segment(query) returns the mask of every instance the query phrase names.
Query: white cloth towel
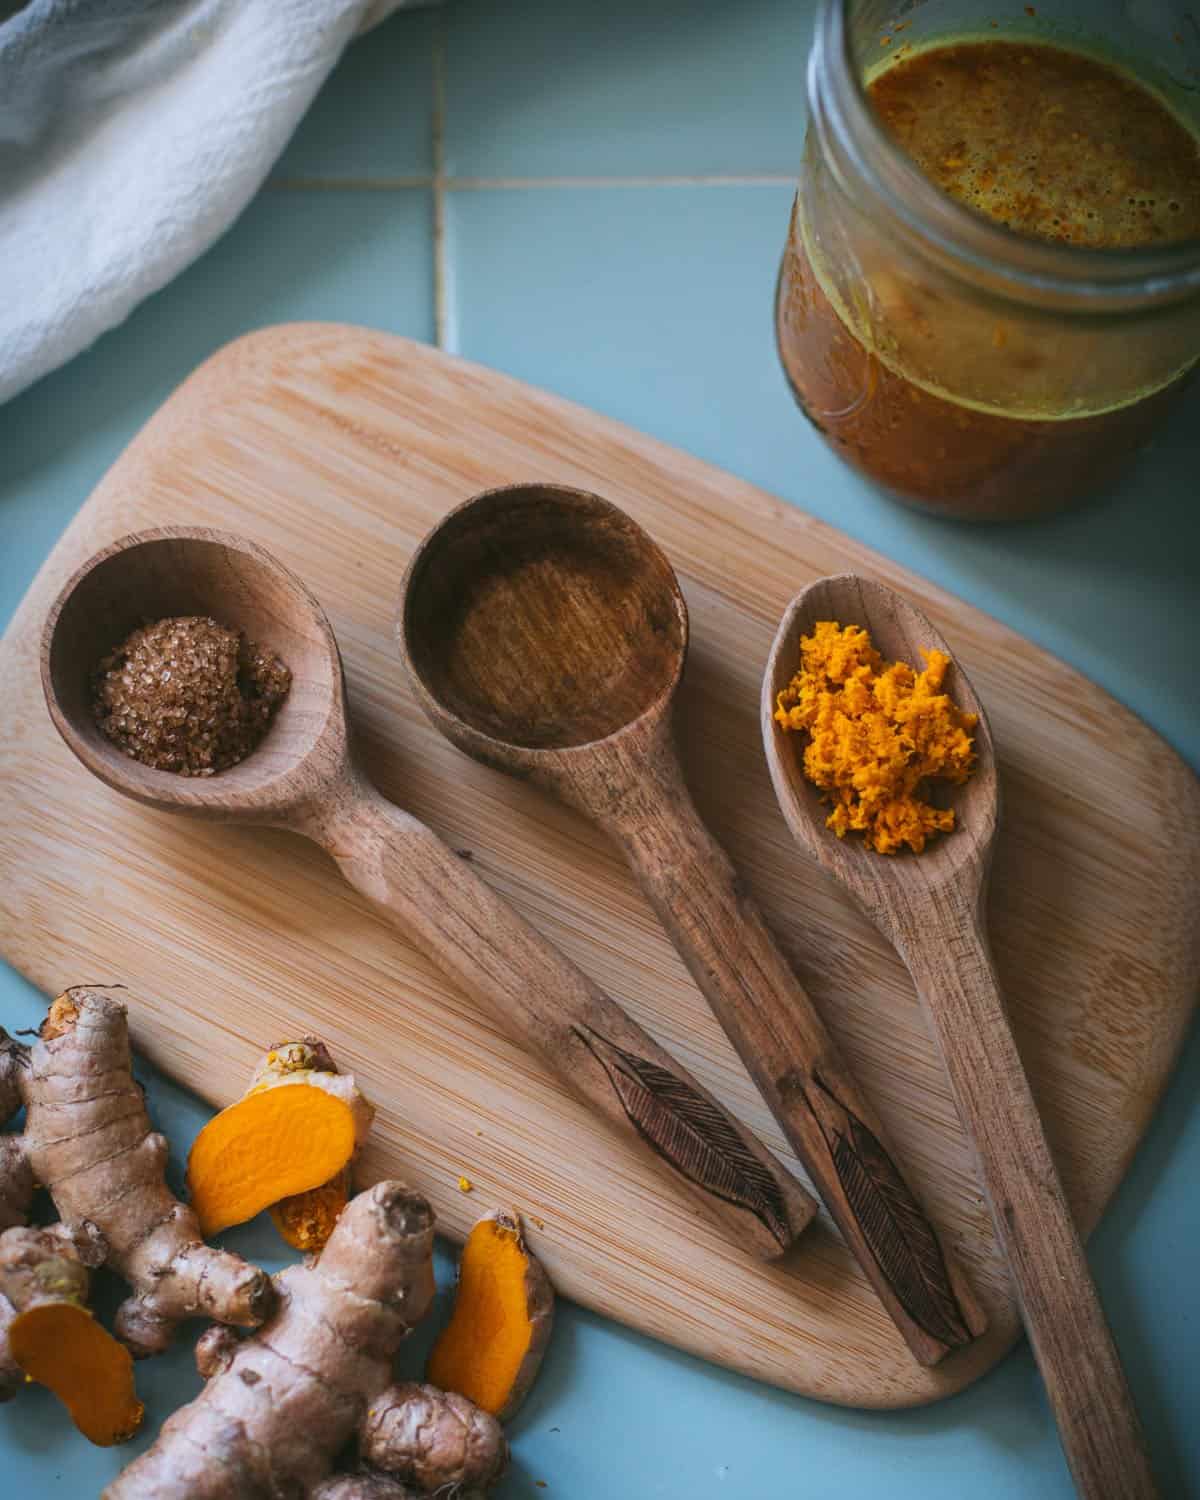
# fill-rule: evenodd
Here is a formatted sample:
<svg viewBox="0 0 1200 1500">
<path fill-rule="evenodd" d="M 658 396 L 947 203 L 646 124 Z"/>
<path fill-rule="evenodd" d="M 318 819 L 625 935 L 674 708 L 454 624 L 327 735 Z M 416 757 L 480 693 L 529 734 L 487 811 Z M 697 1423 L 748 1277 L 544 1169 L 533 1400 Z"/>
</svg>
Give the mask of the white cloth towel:
<svg viewBox="0 0 1200 1500">
<path fill-rule="evenodd" d="M 0 2 L 0 87 L 0 388 L 0 402 L 82 350 L 183 269 L 226 229 L 255 194 L 350 37 L 407 0 L 33 0 L 17 10 Z"/>
</svg>

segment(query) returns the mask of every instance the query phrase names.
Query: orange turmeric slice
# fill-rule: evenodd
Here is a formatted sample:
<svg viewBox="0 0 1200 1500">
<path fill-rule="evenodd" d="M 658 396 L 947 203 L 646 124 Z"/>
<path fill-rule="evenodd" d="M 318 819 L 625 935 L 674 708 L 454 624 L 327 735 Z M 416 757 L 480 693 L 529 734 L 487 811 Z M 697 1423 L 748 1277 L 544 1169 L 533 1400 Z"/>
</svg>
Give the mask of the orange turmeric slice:
<svg viewBox="0 0 1200 1500">
<path fill-rule="evenodd" d="M 349 1193 L 348 1167 L 370 1123 L 374 1111 L 358 1091 L 351 1076 L 337 1073 L 325 1049 L 313 1040 L 272 1048 L 244 1097 L 218 1114 L 200 1131 L 190 1153 L 187 1174 L 192 1204 L 206 1237 L 251 1218 L 263 1210 L 315 1191 L 318 1198 L 284 1206 L 275 1220 L 288 1242 L 308 1251 L 320 1249 Z"/>
<path fill-rule="evenodd" d="M 129 1438 L 139 1427 L 144 1410 L 134 1388 L 133 1363 L 130 1352 L 94 1319 L 87 1305 L 91 1277 L 89 1266 L 95 1262 L 98 1245 L 90 1236 L 75 1237 L 60 1224 L 45 1228 L 11 1226 L 0 1238 L 0 1360 L 8 1381 L 23 1376 L 52 1390 L 67 1408 L 81 1433 L 98 1446 L 109 1446 Z"/>
<path fill-rule="evenodd" d="M 479 1220 L 467 1237 L 460 1264 L 458 1289 L 452 1318 L 432 1349 L 425 1376 L 431 1385 L 462 1395 L 503 1422 L 514 1414 L 528 1392 L 540 1367 L 553 1323 L 554 1293 L 545 1271 L 524 1242 L 519 1216 L 498 1212 Z"/>
<path fill-rule="evenodd" d="M 140 1426 L 144 1409 L 135 1392 L 132 1355 L 85 1308 L 69 1301 L 49 1301 L 33 1306 L 16 1317 L 8 1328 L 9 1353 L 29 1378 L 49 1388 L 67 1409 L 79 1431 L 97 1446 L 111 1446 L 127 1440 Z"/>
<path fill-rule="evenodd" d="M 307 1254 L 319 1252 L 327 1241 L 340 1214 L 349 1200 L 351 1189 L 351 1171 L 347 1167 L 329 1181 L 311 1189 L 285 1198 L 270 1207 L 271 1218 L 280 1235 L 289 1246 Z"/>
</svg>

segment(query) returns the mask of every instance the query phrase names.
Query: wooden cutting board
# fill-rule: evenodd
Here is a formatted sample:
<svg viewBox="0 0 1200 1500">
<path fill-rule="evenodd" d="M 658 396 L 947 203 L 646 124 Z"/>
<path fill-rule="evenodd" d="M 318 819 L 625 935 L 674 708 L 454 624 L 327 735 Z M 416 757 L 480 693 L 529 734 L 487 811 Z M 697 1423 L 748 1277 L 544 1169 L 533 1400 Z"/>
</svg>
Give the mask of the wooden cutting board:
<svg viewBox="0 0 1200 1500">
<path fill-rule="evenodd" d="M 53 552 L 0 645 L 0 940 L 9 959 L 49 994 L 79 980 L 127 983 L 137 1044 L 160 1065 L 216 1105 L 235 1098 L 263 1047 L 297 1032 L 319 1032 L 381 1108 L 364 1161 L 365 1178 L 398 1173 L 427 1191 L 453 1237 L 495 1203 L 518 1205 L 559 1289 L 587 1306 L 728 1367 L 828 1401 L 882 1407 L 928 1402 L 969 1384 L 1012 1344 L 1018 1320 L 945 1079 L 905 970 L 869 925 L 792 843 L 772 798 L 758 734 L 758 683 L 775 624 L 793 592 L 820 574 L 852 570 L 874 575 L 914 597 L 957 649 L 990 713 L 1002 764 L 1005 811 L 994 882 L 991 929 L 1022 1049 L 1078 1219 L 1090 1230 L 1129 1163 L 1181 1043 L 1200 980 L 1200 793 L 1190 771 L 1146 726 L 1083 678 L 997 623 L 766 493 L 608 420 L 423 346 L 353 328 L 301 325 L 265 330 L 220 352 L 178 391 L 117 462 Z M 592 487 L 632 512 L 674 559 L 691 609 L 693 647 L 680 707 L 685 760 L 698 803 L 746 876 L 884 1120 L 901 1160 L 965 1263 L 993 1319 L 988 1336 L 933 1371 L 916 1366 L 832 1228 L 818 1222 L 781 1267 L 765 1267 L 723 1240 L 648 1156 L 616 1141 L 355 896 L 321 855 L 284 834 L 200 825 L 139 809 L 92 780 L 58 741 L 43 705 L 34 656 L 48 602 L 84 557 L 125 532 L 167 523 L 214 525 L 256 538 L 307 580 L 328 611 L 344 652 L 352 710 L 370 772 L 389 796 L 426 820 L 786 1158 L 787 1147 L 612 847 L 573 814 L 446 746 L 416 711 L 392 642 L 398 582 L 415 543 L 451 506 L 483 487 L 531 478 Z"/>
</svg>

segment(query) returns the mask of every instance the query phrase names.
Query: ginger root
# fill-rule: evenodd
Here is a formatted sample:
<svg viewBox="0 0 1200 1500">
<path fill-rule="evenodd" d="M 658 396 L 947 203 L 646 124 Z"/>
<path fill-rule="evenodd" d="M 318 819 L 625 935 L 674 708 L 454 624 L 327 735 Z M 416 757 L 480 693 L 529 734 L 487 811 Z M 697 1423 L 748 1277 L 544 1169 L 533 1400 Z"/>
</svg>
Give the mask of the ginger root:
<svg viewBox="0 0 1200 1500">
<path fill-rule="evenodd" d="M 448 1496 L 484 1489 L 498 1478 L 507 1461 L 507 1446 L 498 1423 L 466 1402 L 423 1387 L 393 1383 L 393 1361 L 400 1342 L 430 1306 L 434 1289 L 432 1262 L 434 1215 L 424 1198 L 396 1181 L 380 1183 L 349 1201 L 321 1254 L 276 1276 L 277 1311 L 258 1332 L 242 1339 L 227 1329 L 211 1329 L 199 1342 L 196 1364 L 208 1383 L 198 1397 L 167 1420 L 156 1442 L 105 1489 L 104 1500 L 260 1500 L 264 1495 L 405 1500 L 408 1485 Z M 368 1464 L 387 1473 L 330 1477 L 334 1458 L 356 1435 Z"/>
<path fill-rule="evenodd" d="M 515 1414 L 538 1373 L 553 1325 L 554 1293 L 543 1267 L 526 1245 L 519 1216 L 498 1211 L 476 1222 L 465 1243 L 459 1269 L 459 1283 L 452 1317 L 433 1348 L 425 1373 L 435 1386 L 458 1393 L 503 1422 Z"/>
<path fill-rule="evenodd" d="M 116 1335 L 138 1356 L 159 1352 L 169 1344 L 178 1321 L 198 1315 L 250 1327 L 260 1323 L 271 1305 L 271 1279 L 236 1255 L 209 1247 L 203 1241 L 194 1212 L 171 1195 L 165 1180 L 167 1141 L 151 1129 L 141 1089 L 133 1079 L 125 1005 L 96 989 L 80 986 L 53 1001 L 33 1047 L 25 1047 L 0 1030 L 0 1107 L 26 1106 L 24 1133 L 3 1137 L 0 1155 L 0 1226 L 25 1223 L 36 1181 L 49 1191 L 66 1232 L 76 1243 L 91 1241 L 90 1262 L 107 1264 L 128 1282 L 132 1291 L 115 1316 Z"/>
<path fill-rule="evenodd" d="M 284 1240 L 307 1253 L 322 1248 L 350 1194 L 350 1166 L 375 1113 L 349 1075 L 339 1073 L 325 1046 L 313 1037 L 278 1045 L 265 1056 L 243 1097 L 210 1120 L 197 1137 L 189 1157 L 187 1175 L 191 1201 L 206 1236 L 244 1222 L 268 1207 Z"/>
<path fill-rule="evenodd" d="M 58 1225 L 49 1229 L 11 1228 L 0 1236 L 0 1303 L 4 1308 L 0 1369 L 8 1378 L 6 1395 L 15 1394 L 14 1377 L 47 1385 L 66 1407 L 80 1432 L 97 1446 L 109 1446 L 125 1441 L 139 1428 L 144 1409 L 135 1392 L 132 1360 L 128 1350 L 94 1319 L 87 1306 L 90 1274 L 71 1238 Z"/>
</svg>

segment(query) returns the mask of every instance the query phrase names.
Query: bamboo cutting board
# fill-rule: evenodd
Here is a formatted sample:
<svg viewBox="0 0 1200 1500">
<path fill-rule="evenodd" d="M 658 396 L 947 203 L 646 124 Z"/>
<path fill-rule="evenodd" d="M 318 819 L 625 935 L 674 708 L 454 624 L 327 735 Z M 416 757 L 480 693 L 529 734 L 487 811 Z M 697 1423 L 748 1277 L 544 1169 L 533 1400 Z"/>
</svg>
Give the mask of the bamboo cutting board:
<svg viewBox="0 0 1200 1500">
<path fill-rule="evenodd" d="M 452 1236 L 497 1202 L 518 1205 L 559 1290 L 600 1312 L 737 1370 L 828 1401 L 879 1407 L 913 1405 L 957 1391 L 1000 1358 L 1017 1333 L 1017 1317 L 946 1081 L 905 971 L 885 943 L 792 843 L 773 800 L 758 735 L 758 684 L 774 627 L 791 594 L 819 574 L 857 570 L 906 591 L 943 630 L 988 706 L 1000 755 L 1005 806 L 992 901 L 992 932 L 1019 1039 L 1076 1214 L 1090 1230 L 1126 1168 L 1179 1048 L 1200 980 L 1200 793 L 1190 771 L 1148 728 L 1082 677 L 985 616 L 774 498 L 657 442 L 517 382 L 397 338 L 328 324 L 263 331 L 220 352 L 175 394 L 114 466 L 48 560 L 0 646 L 0 940 L 9 959 L 49 993 L 78 980 L 126 982 L 137 1044 L 215 1105 L 239 1095 L 256 1054 L 289 1034 L 319 1032 L 379 1106 L 363 1176 L 401 1175 L 427 1191 Z M 683 753 L 698 802 L 753 888 L 882 1117 L 906 1170 L 961 1257 L 993 1319 L 988 1335 L 934 1370 L 919 1369 L 831 1228 L 820 1222 L 778 1268 L 757 1263 L 711 1228 L 647 1154 L 625 1148 L 371 912 L 321 856 L 285 834 L 208 826 L 142 810 L 93 781 L 61 745 L 48 720 L 35 670 L 39 631 L 52 596 L 87 555 L 124 533 L 158 524 L 202 524 L 240 532 L 264 544 L 309 582 L 330 615 L 345 656 L 351 709 L 368 769 L 387 795 L 426 820 L 788 1160 L 781 1136 L 612 847 L 574 815 L 445 745 L 415 709 L 391 633 L 400 576 L 417 541 L 451 506 L 483 487 L 532 478 L 593 488 L 632 512 L 674 559 L 691 609 L 693 649 L 681 701 Z"/>
</svg>

